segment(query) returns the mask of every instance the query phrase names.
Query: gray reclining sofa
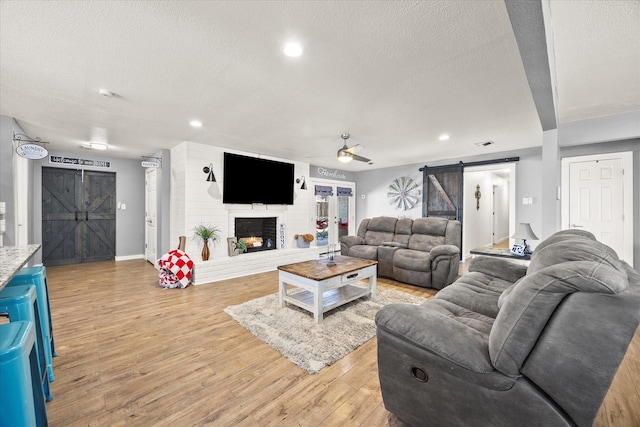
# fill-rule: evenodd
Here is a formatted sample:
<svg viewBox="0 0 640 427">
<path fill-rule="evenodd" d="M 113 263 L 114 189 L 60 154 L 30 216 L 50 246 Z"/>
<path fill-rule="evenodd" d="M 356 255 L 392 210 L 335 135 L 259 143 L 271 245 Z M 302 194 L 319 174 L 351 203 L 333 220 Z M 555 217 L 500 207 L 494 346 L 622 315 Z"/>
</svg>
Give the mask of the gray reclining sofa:
<svg viewBox="0 0 640 427">
<path fill-rule="evenodd" d="M 394 304 L 383 307 L 376 315 L 379 377 L 385 408 L 414 426 L 591 426 L 640 320 L 640 274 L 618 258 L 611 248 L 596 241 L 590 233 L 568 230 L 554 234 L 538 245 L 528 267 L 501 258 L 479 257 L 472 260 L 468 273 L 441 291 L 430 301 L 421 305 Z"/>
<path fill-rule="evenodd" d="M 381 216 L 362 220 L 358 228 L 357 236 L 343 236 L 340 241 L 341 245 L 341 255 L 369 259 L 378 261 L 378 276 L 392 278 L 399 281 L 423 287 L 441 289 L 454 281 L 458 277 L 461 241 L 461 225 L 459 221 L 433 217 L 410 219 L 402 219 Z"/>
</svg>

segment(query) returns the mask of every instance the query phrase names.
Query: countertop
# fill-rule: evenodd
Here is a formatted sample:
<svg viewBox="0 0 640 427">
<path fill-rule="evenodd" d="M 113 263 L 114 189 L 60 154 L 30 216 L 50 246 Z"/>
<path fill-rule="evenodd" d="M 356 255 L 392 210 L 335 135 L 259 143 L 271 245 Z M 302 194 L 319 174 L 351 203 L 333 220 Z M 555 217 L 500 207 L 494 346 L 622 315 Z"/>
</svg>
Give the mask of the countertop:
<svg viewBox="0 0 640 427">
<path fill-rule="evenodd" d="M 41 245 L 39 244 L 30 244 L 32 245 L 20 246 L 6 246 L 0 247 L 0 290 L 4 288 L 19 270 L 25 265 L 26 265 L 36 252 L 40 249 Z"/>
<path fill-rule="evenodd" d="M 485 246 L 482 246 L 471 250 L 470 253 L 473 255 L 479 255 L 500 257 L 513 259 L 518 260 L 524 260 L 528 261 L 531 257 L 530 254 L 525 255 L 521 256 L 514 254 L 507 248 L 496 248 L 489 245 Z"/>
</svg>

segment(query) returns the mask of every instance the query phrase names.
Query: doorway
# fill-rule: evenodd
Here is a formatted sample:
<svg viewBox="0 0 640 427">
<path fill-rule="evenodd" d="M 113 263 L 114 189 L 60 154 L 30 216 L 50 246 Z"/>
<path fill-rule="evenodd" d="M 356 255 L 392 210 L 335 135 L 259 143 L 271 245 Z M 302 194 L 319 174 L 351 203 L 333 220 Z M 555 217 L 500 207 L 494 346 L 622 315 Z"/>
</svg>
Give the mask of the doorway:
<svg viewBox="0 0 640 427">
<path fill-rule="evenodd" d="M 334 244 L 338 250 L 340 237 L 355 234 L 355 183 L 351 182 L 339 182 L 319 180 L 314 180 L 310 186 L 314 192 L 312 211 L 314 215 L 315 240 L 318 247 L 327 247 Z"/>
<path fill-rule="evenodd" d="M 613 248 L 621 259 L 633 266 L 633 179 L 632 152 L 625 152 L 562 158 L 562 202 L 561 229 L 582 229 L 593 233 L 599 241 Z"/>
<path fill-rule="evenodd" d="M 43 264 L 50 266 L 109 260 L 115 260 L 116 195 L 116 178 L 115 173 L 108 172 L 42 167 L 42 250 Z"/>
<path fill-rule="evenodd" d="M 496 244 L 502 247 L 510 247 L 509 237 L 515 230 L 515 214 L 516 208 L 515 187 L 515 172 L 516 162 L 501 164 L 490 164 L 478 166 L 464 167 L 464 203 L 467 207 L 463 212 L 462 252 L 464 259 L 470 255 L 470 251 L 477 247 Z"/>
<path fill-rule="evenodd" d="M 155 266 L 158 258 L 157 255 L 157 169 L 153 168 L 148 168 L 145 173 L 145 259 Z"/>
</svg>

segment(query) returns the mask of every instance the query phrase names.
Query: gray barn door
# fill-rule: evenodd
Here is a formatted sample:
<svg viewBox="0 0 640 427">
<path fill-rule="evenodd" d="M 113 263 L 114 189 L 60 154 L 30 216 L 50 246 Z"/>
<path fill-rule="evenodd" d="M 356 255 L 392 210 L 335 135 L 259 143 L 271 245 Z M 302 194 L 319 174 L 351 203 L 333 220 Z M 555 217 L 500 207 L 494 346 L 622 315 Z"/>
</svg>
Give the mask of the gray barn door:
<svg viewBox="0 0 640 427">
<path fill-rule="evenodd" d="M 424 191 L 423 202 L 423 217 L 440 217 L 462 221 L 463 207 L 463 172 L 464 166 L 461 164 L 436 167 L 424 167 L 423 186 Z"/>
<path fill-rule="evenodd" d="M 50 266 L 109 260 L 115 259 L 115 220 L 116 208 L 115 173 L 43 167 L 42 172 L 42 224 L 43 264 Z"/>
</svg>

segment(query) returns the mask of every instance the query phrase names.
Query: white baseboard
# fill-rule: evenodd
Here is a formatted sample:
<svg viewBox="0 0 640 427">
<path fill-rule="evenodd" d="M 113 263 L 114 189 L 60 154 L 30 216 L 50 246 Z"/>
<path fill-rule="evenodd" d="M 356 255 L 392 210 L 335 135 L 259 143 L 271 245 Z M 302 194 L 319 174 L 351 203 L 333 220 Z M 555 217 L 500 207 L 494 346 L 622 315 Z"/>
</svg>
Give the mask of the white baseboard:
<svg viewBox="0 0 640 427">
<path fill-rule="evenodd" d="M 121 256 L 116 256 L 115 259 L 115 261 L 122 261 L 138 259 L 145 259 L 144 256 L 144 254 L 139 254 L 135 255 Z"/>
</svg>

